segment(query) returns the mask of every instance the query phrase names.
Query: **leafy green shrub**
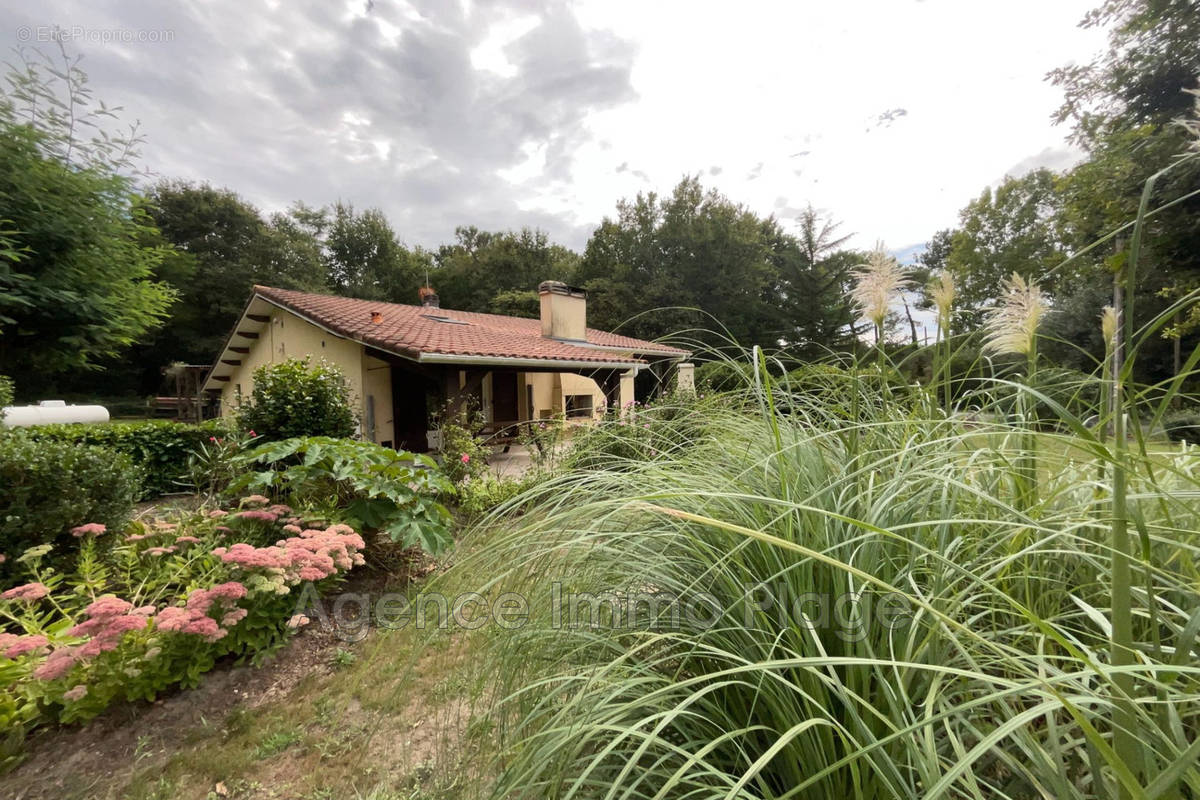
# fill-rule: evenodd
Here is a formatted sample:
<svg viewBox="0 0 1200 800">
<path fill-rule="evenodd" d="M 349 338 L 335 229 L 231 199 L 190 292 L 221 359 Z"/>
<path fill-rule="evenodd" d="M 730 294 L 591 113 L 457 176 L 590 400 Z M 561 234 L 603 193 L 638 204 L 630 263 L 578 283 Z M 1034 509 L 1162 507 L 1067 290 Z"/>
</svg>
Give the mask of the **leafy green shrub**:
<svg viewBox="0 0 1200 800">
<path fill-rule="evenodd" d="M 238 408 L 237 425 L 249 435 L 269 440 L 279 440 L 305 436 L 353 437 L 357 423 L 346 378 L 338 368 L 323 361 L 314 366 L 307 357 L 263 366 L 254 371 L 254 387 L 250 398 Z"/>
<path fill-rule="evenodd" d="M 264 444 L 239 456 L 237 462 L 248 470 L 265 465 L 265 470 L 248 472 L 232 484 L 231 491 L 271 492 L 294 505 L 315 504 L 331 516 L 341 517 L 356 527 L 382 530 L 395 542 L 419 547 L 435 555 L 445 551 L 451 542 L 449 511 L 436 499 L 453 488 L 430 457 L 391 449 L 371 443 L 326 437 L 302 437 Z"/>
<path fill-rule="evenodd" d="M 36 439 L 21 431 L 13 431 L 0 437 L 0 550 L 10 561 L 33 545 L 55 544 L 62 555 L 74 550 L 70 529 L 91 521 L 118 528 L 127 520 L 140 490 L 138 473 L 127 456 L 102 447 L 82 446 L 68 442 Z M 0 583 L 12 565 L 7 561 L 0 565 Z"/>
<path fill-rule="evenodd" d="M 742 362 L 727 360 L 715 360 L 702 363 L 695 368 L 694 379 L 697 390 L 703 392 L 724 392 L 747 388 L 753 383 L 753 374 L 748 365 Z"/>
<path fill-rule="evenodd" d="M 94 424 L 61 424 L 41 425 L 28 428 L 28 436 L 33 439 L 75 445 L 97 445 L 125 455 L 142 471 L 142 492 L 139 500 L 186 490 L 190 455 L 213 440 L 227 435 L 225 424 L 219 420 L 212 420 L 199 424 L 151 420 Z"/>
<path fill-rule="evenodd" d="M 13 405 L 14 399 L 14 384 L 11 378 L 0 374 L 0 422 L 3 418 L 3 409 L 4 407 Z"/>
<path fill-rule="evenodd" d="M 469 520 L 474 520 L 484 516 L 506 505 L 539 483 L 544 478 L 536 474 L 528 474 L 520 478 L 505 478 L 488 475 L 480 478 L 468 481 L 456 487 L 454 495 L 458 511 Z"/>
<path fill-rule="evenodd" d="M 1194 408 L 1187 410 L 1182 410 L 1169 415 L 1164 421 L 1163 426 L 1168 436 L 1172 441 L 1185 442 L 1195 445 L 1200 445 L 1200 409 Z"/>
<path fill-rule="evenodd" d="M 117 700 L 151 700 L 165 688 L 176 685 L 190 687 L 223 656 L 240 656 L 257 662 L 287 640 L 291 632 L 308 621 L 301 616 L 313 589 L 326 589 L 362 561 L 362 537 L 344 525 L 301 531 L 287 506 L 265 506 L 264 498 L 248 498 L 241 510 L 192 512 L 169 521 L 134 522 L 122 532 L 88 524 L 81 531 L 80 555 L 72 572 L 60 571 L 47 563 L 52 545 L 34 547 L 15 560 L 30 581 L 0 594 L 0 720 L 10 732 L 53 720 L 66 723 L 92 718 Z M 243 540 L 240 529 L 269 527 L 271 546 L 257 546 Z"/>
<path fill-rule="evenodd" d="M 636 401 L 623 411 L 610 410 L 607 417 L 599 424 L 579 427 L 575 432 L 569 449 L 562 459 L 562 466 L 569 470 L 629 469 L 642 462 L 667 458 L 692 446 L 706 435 L 705 414 L 710 405 L 720 399 L 706 401 L 703 395 L 677 393 L 665 396 L 645 406 Z"/>
</svg>

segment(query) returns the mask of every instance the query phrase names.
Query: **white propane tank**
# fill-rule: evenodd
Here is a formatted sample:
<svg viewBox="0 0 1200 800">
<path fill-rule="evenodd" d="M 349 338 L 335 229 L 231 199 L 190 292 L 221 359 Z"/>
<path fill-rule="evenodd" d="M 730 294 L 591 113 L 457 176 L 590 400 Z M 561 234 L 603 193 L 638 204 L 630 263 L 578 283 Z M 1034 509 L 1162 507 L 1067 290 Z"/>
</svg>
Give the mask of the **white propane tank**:
<svg viewBox="0 0 1200 800">
<path fill-rule="evenodd" d="M 108 422 L 110 418 L 109 413 L 105 407 L 97 405 L 69 405 L 61 400 L 45 400 L 34 406 L 11 406 L 3 408 L 3 415 L 0 421 L 5 427 L 23 427 L 56 423 L 99 423 Z"/>
</svg>

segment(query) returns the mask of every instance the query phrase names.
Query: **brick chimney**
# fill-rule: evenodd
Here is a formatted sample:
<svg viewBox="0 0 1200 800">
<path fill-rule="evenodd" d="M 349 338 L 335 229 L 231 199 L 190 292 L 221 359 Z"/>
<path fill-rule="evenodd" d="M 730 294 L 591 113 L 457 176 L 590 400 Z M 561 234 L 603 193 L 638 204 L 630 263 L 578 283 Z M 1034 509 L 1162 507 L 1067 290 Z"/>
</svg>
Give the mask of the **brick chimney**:
<svg viewBox="0 0 1200 800">
<path fill-rule="evenodd" d="M 555 281 L 544 281 L 538 287 L 542 333 L 543 337 L 566 340 L 581 341 L 586 340 L 586 292 L 582 289 L 570 287 L 563 283 Z"/>
<path fill-rule="evenodd" d="M 434 289 L 428 286 L 422 286 L 418 292 L 421 304 L 423 307 L 435 309 L 439 308 L 439 298 Z"/>
</svg>

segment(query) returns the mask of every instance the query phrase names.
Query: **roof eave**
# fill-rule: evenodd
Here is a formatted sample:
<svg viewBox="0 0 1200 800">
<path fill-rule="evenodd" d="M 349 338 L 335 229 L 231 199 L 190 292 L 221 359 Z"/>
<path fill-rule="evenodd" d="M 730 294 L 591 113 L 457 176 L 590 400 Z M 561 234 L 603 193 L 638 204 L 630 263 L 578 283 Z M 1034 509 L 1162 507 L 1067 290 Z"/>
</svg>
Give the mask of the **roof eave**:
<svg viewBox="0 0 1200 800">
<path fill-rule="evenodd" d="M 575 359 L 545 358 L 531 358 L 462 354 L 426 353 L 421 354 L 417 361 L 423 364 L 452 364 L 538 368 L 555 367 L 566 369 L 639 369 L 646 366 L 646 362 L 639 360 L 611 361 Z"/>
</svg>

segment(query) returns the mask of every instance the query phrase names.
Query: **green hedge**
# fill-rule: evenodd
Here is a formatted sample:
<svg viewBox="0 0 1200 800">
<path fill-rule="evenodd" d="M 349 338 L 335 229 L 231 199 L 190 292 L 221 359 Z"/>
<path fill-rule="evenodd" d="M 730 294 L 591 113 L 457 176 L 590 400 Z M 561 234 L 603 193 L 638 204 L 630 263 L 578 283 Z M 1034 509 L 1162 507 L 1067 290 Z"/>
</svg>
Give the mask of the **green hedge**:
<svg viewBox="0 0 1200 800">
<path fill-rule="evenodd" d="M 181 483 L 186 474 L 189 454 L 212 437 L 222 438 L 228 431 L 223 421 L 213 420 L 199 424 L 164 421 L 138 421 L 97 424 L 59 424 L 35 426 L 28 429 L 28 435 L 36 440 L 65 442 L 81 445 L 99 445 L 128 456 L 143 473 L 142 500 L 174 492 L 187 491 Z"/>
<path fill-rule="evenodd" d="M 41 544 L 55 544 L 52 560 L 67 557 L 75 551 L 78 541 L 69 534 L 70 528 L 87 523 L 100 523 L 117 529 L 128 519 L 135 499 L 141 491 L 138 471 L 127 456 L 102 447 L 84 447 L 68 441 L 36 440 L 23 430 L 0 433 L 0 553 L 5 554 L 5 563 L 0 564 L 0 584 L 16 558 L 28 547 Z"/>
<path fill-rule="evenodd" d="M 1177 442 L 1187 442 L 1194 445 L 1200 445 L 1200 407 L 1178 411 L 1169 415 L 1162 424 L 1170 440 Z"/>
</svg>

